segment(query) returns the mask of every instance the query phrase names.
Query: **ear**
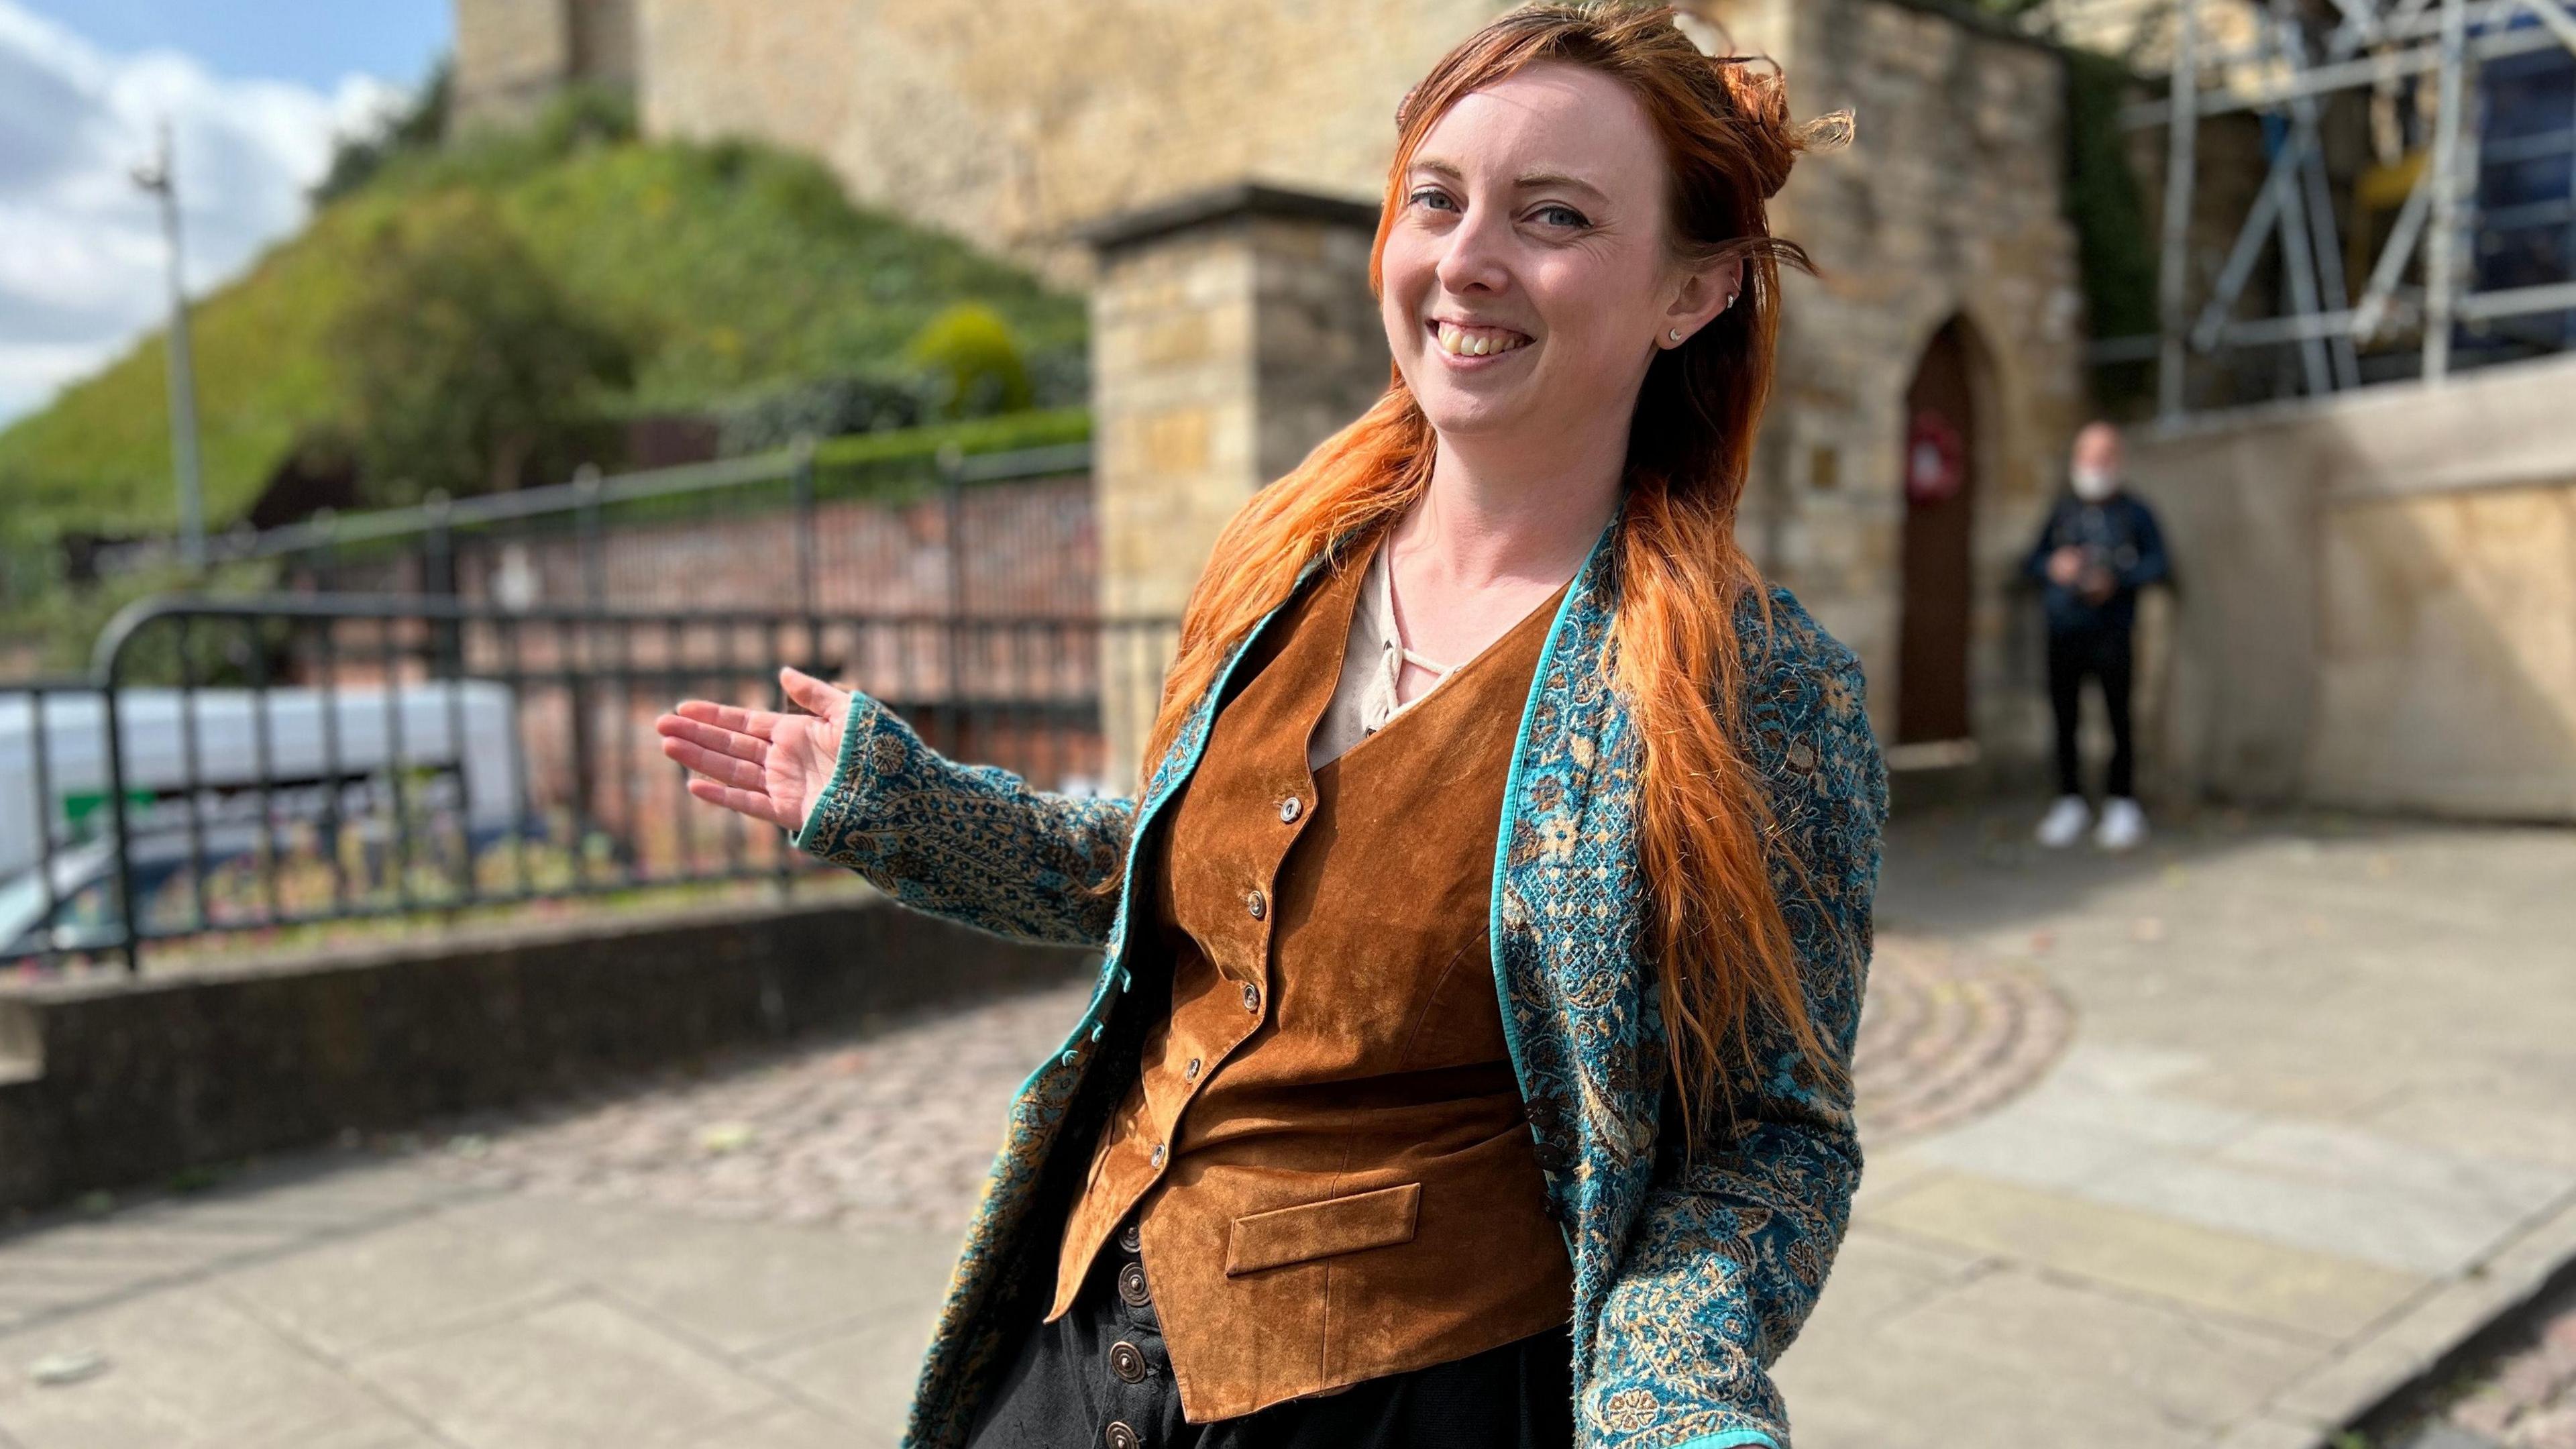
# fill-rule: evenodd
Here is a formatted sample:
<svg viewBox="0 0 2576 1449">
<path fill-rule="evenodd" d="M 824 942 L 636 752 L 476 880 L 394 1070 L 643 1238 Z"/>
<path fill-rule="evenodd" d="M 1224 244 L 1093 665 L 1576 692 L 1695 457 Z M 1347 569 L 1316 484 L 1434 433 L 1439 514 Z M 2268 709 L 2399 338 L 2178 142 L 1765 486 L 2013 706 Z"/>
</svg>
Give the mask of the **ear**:
<svg viewBox="0 0 2576 1449">
<path fill-rule="evenodd" d="M 1682 273 L 1655 340 L 1656 347 L 1670 349 L 1690 340 L 1731 305 L 1741 305 L 1740 290 L 1744 280 L 1744 269 L 1741 257 L 1733 257 Z M 1679 341 L 1671 334 L 1679 332 Z"/>
</svg>

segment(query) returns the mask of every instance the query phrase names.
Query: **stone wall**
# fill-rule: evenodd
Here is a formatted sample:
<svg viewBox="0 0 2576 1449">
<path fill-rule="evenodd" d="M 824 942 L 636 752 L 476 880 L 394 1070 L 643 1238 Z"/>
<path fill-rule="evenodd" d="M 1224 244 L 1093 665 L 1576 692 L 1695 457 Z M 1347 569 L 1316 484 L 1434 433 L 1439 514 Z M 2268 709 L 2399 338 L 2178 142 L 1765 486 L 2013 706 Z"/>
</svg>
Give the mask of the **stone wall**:
<svg viewBox="0 0 2576 1449">
<path fill-rule="evenodd" d="M 89 1190 L 153 1181 L 177 1170 L 314 1145 L 341 1131 L 405 1128 L 430 1117 L 543 1099 L 619 1074 L 653 1070 L 725 1049 L 865 1026 L 882 1017 L 1074 979 L 1096 958 L 1090 952 L 1010 942 L 899 908 L 877 897 L 740 908 L 452 934 L 443 940 L 191 974 L 15 985 L 0 994 L 0 1208 L 43 1206 Z"/>
<path fill-rule="evenodd" d="M 461 126 L 523 123 L 566 85 L 579 80 L 631 88 L 639 64 L 635 0 L 455 0 L 454 115 Z"/>
<path fill-rule="evenodd" d="M 571 72 L 571 38 L 563 6 L 555 0 L 455 0 L 456 28 L 452 105 L 459 126 L 509 123 L 528 116 Z"/>
<path fill-rule="evenodd" d="M 1256 490 L 1294 468 L 1310 449 L 1364 411 L 1387 387 L 1391 361 L 1367 275 L 1376 207 L 1262 187 L 1234 185 L 1108 222 L 1088 234 L 1100 257 L 1092 299 L 1095 453 L 1103 616 L 1113 619 L 1177 618 L 1221 527 Z M 1112 761 L 1137 760 L 1158 693 L 1164 661 L 1142 657 L 1115 634 L 1104 637 L 1104 725 Z"/>
<path fill-rule="evenodd" d="M 2576 436 L 2564 404 L 2576 391 L 2576 358 L 2486 370 L 2435 388 L 2411 384 L 2197 421 L 2136 447 L 2136 485 L 2163 510 L 2179 574 L 2172 703 L 2153 726 L 2164 788 L 2173 792 L 2501 818 L 2576 821 Z"/>
<path fill-rule="evenodd" d="M 1870 0 L 1740 0 L 1711 10 L 1738 49 L 1780 61 L 1797 116 L 1849 109 L 1856 131 L 1848 149 L 1805 157 L 1773 208 L 1774 229 L 1809 249 L 1820 275 L 1787 278 L 1779 377 L 1748 506 L 1747 546 L 1865 661 L 1880 736 L 1892 739 L 1902 587 L 1898 557 L 1906 507 L 1900 483 L 1907 388 L 1931 338 L 1955 317 L 1966 324 L 1978 434 L 1969 695 L 1977 741 L 1991 754 L 2023 757 L 2038 749 L 2044 713 L 2026 600 L 2014 587 L 2015 571 L 2062 477 L 2064 449 L 2087 409 L 2082 307 L 2073 234 L 2061 211 L 2063 65 L 2051 50 L 1928 10 Z"/>
<path fill-rule="evenodd" d="M 1505 5 L 1501 0 L 1337 0 L 1211 5 L 1192 0 L 920 0 L 904 5 L 827 0 L 639 0 L 642 117 L 650 135 L 753 135 L 821 156 L 857 197 L 1036 264 L 1067 283 L 1087 278 L 1090 258 L 1073 234 L 1082 223 L 1245 179 L 1373 202 L 1393 149 L 1395 104 L 1436 57 Z"/>
</svg>

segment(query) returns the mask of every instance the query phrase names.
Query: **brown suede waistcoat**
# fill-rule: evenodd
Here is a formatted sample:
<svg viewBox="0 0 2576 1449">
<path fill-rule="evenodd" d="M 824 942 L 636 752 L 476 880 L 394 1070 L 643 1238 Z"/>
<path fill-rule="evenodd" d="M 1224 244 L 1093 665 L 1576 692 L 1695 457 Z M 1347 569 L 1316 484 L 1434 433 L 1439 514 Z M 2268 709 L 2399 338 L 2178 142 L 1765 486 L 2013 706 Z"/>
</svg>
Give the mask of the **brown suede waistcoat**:
<svg viewBox="0 0 2576 1449">
<path fill-rule="evenodd" d="M 1141 1203 L 1141 1254 L 1188 1421 L 1202 1423 L 1481 1352 L 1564 1323 L 1571 1315 L 1571 1270 L 1562 1234 L 1544 1211 L 1543 1186 L 1505 1035 L 1486 939 L 1494 854 L 1511 748 L 1555 603 L 1542 606 L 1375 734 L 1310 773 L 1306 745 L 1337 684 L 1367 550 L 1291 604 L 1244 666 L 1257 671 L 1218 716 L 1201 762 L 1157 848 L 1156 924 L 1174 963 L 1172 1013 L 1144 1042 L 1141 1077 L 1104 1130 L 1087 1186 L 1067 1220 L 1052 1318 L 1066 1312 L 1105 1238 Z"/>
</svg>

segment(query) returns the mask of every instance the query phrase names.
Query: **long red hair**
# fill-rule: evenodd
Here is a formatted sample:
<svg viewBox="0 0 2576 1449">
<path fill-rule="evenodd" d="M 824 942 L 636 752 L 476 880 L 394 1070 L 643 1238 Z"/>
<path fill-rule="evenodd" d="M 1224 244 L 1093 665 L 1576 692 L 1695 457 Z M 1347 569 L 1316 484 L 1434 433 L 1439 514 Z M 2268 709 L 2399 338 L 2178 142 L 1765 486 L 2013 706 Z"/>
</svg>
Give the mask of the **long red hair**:
<svg viewBox="0 0 2576 1449">
<path fill-rule="evenodd" d="M 1403 101 L 1371 267 L 1372 290 L 1382 295 L 1385 235 L 1404 204 L 1404 176 L 1421 139 L 1458 99 L 1540 61 L 1588 66 L 1630 87 L 1660 135 L 1671 178 L 1669 248 L 1690 262 L 1742 261 L 1746 278 L 1738 303 L 1651 363 L 1636 404 L 1614 545 L 1619 591 L 1613 638 L 1614 680 L 1644 741 L 1639 850 L 1654 907 L 1649 929 L 1670 1058 L 1686 1117 L 1721 1100 L 1727 1060 L 1748 1050 L 1755 1013 L 1767 1015 L 1817 1057 L 1788 930 L 1766 867 L 1767 802 L 1740 738 L 1745 667 L 1735 627 L 1740 605 L 1766 606 L 1759 574 L 1733 536 L 1757 426 L 1773 378 L 1780 266 L 1808 264 L 1799 247 L 1769 235 L 1766 208 L 1812 133 L 1791 125 L 1779 76 L 1744 60 L 1703 55 L 1663 6 L 1531 4 L 1499 16 L 1445 55 Z M 1246 504 L 1224 529 L 1189 603 L 1145 759 L 1160 760 L 1228 657 L 1261 618 L 1287 598 L 1306 562 L 1392 522 L 1421 496 L 1431 477 L 1436 437 L 1398 370 L 1378 402 Z"/>
</svg>

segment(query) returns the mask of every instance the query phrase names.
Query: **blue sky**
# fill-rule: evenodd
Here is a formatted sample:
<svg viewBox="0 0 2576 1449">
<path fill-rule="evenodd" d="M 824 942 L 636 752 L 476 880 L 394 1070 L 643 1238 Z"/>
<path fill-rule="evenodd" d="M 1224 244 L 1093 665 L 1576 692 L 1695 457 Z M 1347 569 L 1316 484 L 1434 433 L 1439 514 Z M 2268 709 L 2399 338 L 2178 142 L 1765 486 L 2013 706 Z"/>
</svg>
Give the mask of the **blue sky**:
<svg viewBox="0 0 2576 1449">
<path fill-rule="evenodd" d="M 152 204 L 128 179 L 131 167 L 150 158 L 162 123 L 175 137 L 189 289 L 197 296 L 225 281 L 307 220 L 306 189 L 326 170 L 336 137 L 368 131 L 405 101 L 449 42 L 450 0 L 0 0 L 0 426 L 45 402 L 64 384 L 93 372 L 162 322 L 165 254 Z"/>
<path fill-rule="evenodd" d="M 326 92 L 352 71 L 404 85 L 415 84 L 451 42 L 453 30 L 453 0 L 18 0 L 22 8 L 56 21 L 105 51 L 127 53 L 156 48 L 174 49 L 193 57 L 217 75 L 293 80 Z"/>
</svg>

